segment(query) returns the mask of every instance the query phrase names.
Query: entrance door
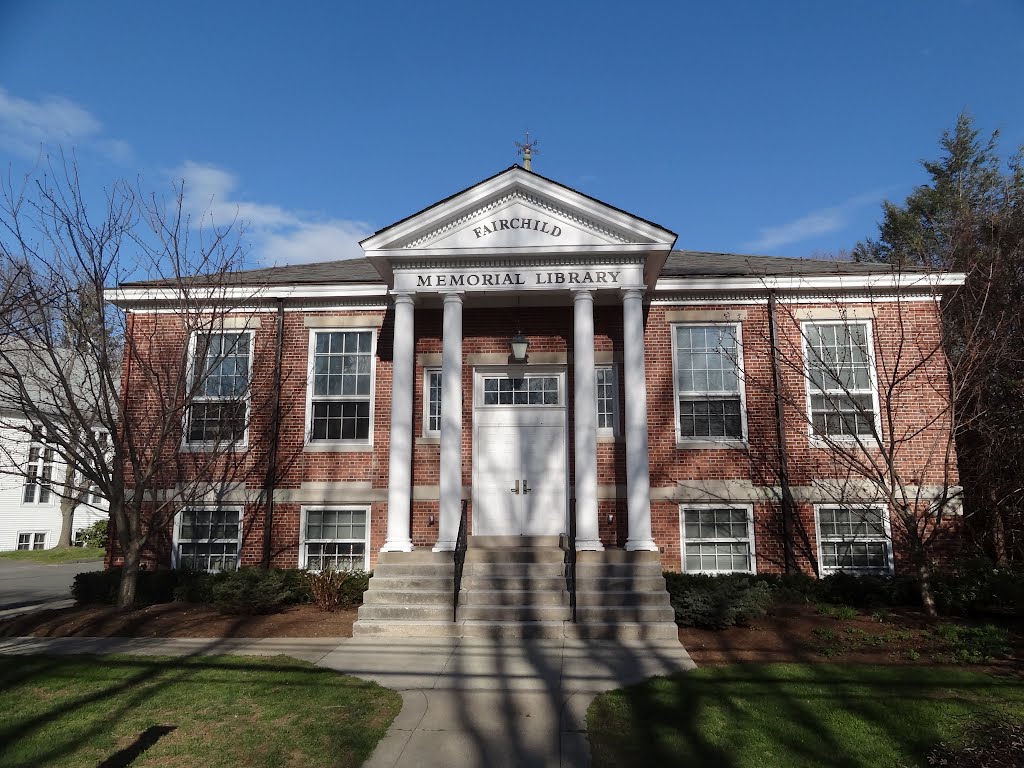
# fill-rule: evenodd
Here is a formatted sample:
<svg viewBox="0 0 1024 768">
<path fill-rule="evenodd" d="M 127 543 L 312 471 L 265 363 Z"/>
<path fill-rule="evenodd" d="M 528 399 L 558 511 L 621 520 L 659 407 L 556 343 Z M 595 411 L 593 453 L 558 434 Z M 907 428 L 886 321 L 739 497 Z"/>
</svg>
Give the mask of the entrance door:
<svg viewBox="0 0 1024 768">
<path fill-rule="evenodd" d="M 565 532 L 567 475 L 565 412 L 561 395 L 563 377 L 543 374 L 548 388 L 547 403 L 528 396 L 517 403 L 515 396 L 486 398 L 474 412 L 475 419 L 473 502 L 474 517 L 473 530 L 476 535 L 557 535 Z M 496 378 L 512 382 L 511 389 L 530 388 L 530 379 L 540 375 L 510 377 L 487 374 L 482 382 L 486 385 Z M 553 395 L 550 390 L 551 378 L 558 382 L 558 396 Z"/>
</svg>

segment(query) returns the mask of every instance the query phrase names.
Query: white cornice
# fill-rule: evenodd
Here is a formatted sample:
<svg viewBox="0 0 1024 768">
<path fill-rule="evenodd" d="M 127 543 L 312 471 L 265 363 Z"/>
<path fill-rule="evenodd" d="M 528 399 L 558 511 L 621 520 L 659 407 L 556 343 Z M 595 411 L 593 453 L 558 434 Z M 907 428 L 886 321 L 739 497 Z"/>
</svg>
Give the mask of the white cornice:
<svg viewBox="0 0 1024 768">
<path fill-rule="evenodd" d="M 389 289 L 383 284 L 349 284 L 288 285 L 272 286 L 246 286 L 190 288 L 185 292 L 189 300 L 205 302 L 258 302 L 262 300 L 285 299 L 310 299 L 382 297 L 387 295 Z M 180 287 L 134 287 L 121 288 L 107 289 L 104 293 L 105 300 L 122 307 L 141 302 L 179 302 L 183 295 Z"/>
<path fill-rule="evenodd" d="M 669 292 L 678 293 L 720 291 L 754 291 L 775 290 L 792 291 L 815 290 L 835 290 L 839 291 L 872 289 L 907 290 L 924 290 L 962 285 L 967 277 L 962 273 L 878 273 L 867 275 L 821 275 L 791 276 L 690 278 L 686 277 L 659 278 L 655 287 L 657 293 Z"/>
</svg>

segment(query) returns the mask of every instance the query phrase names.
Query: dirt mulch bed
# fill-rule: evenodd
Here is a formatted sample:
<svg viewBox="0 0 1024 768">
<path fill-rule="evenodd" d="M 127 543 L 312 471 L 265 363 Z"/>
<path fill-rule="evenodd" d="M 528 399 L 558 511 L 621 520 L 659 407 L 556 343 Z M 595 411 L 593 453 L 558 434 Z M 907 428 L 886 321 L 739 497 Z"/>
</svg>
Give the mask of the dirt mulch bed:
<svg viewBox="0 0 1024 768">
<path fill-rule="evenodd" d="M 225 614 L 207 606 L 183 603 L 166 603 L 121 613 L 108 606 L 79 606 L 56 610 L 36 611 L 0 620 L 0 636 L 73 637 L 232 637 L 253 638 L 276 637 L 351 637 L 357 609 L 351 608 L 336 612 L 324 612 L 311 605 L 292 606 L 279 613 L 259 616 L 238 616 Z"/>
<path fill-rule="evenodd" d="M 922 612 L 910 610 L 893 611 L 880 618 L 862 613 L 853 618 L 837 618 L 818 614 L 812 606 L 802 608 L 791 608 L 782 615 L 769 616 L 753 621 L 749 627 L 731 627 L 720 631 L 680 626 L 679 639 L 698 666 L 716 666 L 740 663 L 843 663 L 877 665 L 928 665 L 956 663 L 945 643 L 928 633 L 934 625 Z M 1014 632 L 1015 642 L 1011 657 L 970 665 L 974 669 L 1008 673 L 1024 673 L 1024 642 L 1019 633 Z"/>
</svg>

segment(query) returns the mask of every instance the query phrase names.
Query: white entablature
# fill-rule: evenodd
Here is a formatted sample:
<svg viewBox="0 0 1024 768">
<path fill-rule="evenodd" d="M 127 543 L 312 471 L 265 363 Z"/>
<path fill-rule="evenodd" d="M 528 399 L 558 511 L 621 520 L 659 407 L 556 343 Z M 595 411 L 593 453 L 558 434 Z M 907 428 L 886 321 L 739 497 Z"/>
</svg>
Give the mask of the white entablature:
<svg viewBox="0 0 1024 768">
<path fill-rule="evenodd" d="M 626 260 L 642 264 L 642 284 L 651 287 L 675 241 L 675 233 L 589 197 L 515 165 L 501 173 L 376 233 L 361 243 L 366 255 L 391 287 L 415 285 L 417 280 L 407 275 L 397 281 L 395 272 L 421 272 L 434 266 L 456 266 L 460 260 L 473 260 L 478 268 L 490 259 L 504 267 L 526 264 L 541 272 L 546 263 L 612 265 Z"/>
</svg>

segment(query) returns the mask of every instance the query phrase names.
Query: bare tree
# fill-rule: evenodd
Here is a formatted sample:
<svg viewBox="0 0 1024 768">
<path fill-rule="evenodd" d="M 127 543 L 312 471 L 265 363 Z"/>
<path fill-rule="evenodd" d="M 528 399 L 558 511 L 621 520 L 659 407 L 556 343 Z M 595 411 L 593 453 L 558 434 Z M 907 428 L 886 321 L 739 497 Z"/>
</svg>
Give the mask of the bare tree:
<svg viewBox="0 0 1024 768">
<path fill-rule="evenodd" d="M 41 174 L 5 180 L 0 211 L 0 256 L 6 269 L 19 275 L 3 309 L 11 320 L 0 346 L 0 404 L 21 417 L 8 419 L 7 427 L 23 439 L 3 448 L 11 471 L 59 496 L 70 510 L 92 490 L 107 500 L 113 531 L 112 559 L 124 561 L 117 606 L 128 610 L 135 602 L 137 576 L 147 552 L 163 544 L 174 515 L 189 504 L 217 498 L 254 473 L 266 472 L 240 445 L 258 404 L 250 402 L 251 355 L 247 325 L 233 310 L 251 304 L 252 294 L 242 297 L 235 274 L 246 258 L 236 224 L 221 228 L 196 226 L 184 204 L 184 185 L 177 185 L 168 202 L 124 181 L 113 184 L 94 208 L 88 203 L 74 162 L 62 161 Z M 154 315 L 122 310 L 106 302 L 109 290 L 127 281 L 141 282 L 164 297 L 162 308 L 174 318 L 172 322 L 153 323 Z M 34 443 L 68 468 L 64 483 L 37 475 L 24 461 Z"/>
</svg>

